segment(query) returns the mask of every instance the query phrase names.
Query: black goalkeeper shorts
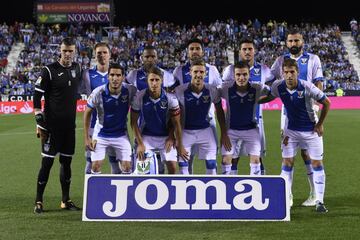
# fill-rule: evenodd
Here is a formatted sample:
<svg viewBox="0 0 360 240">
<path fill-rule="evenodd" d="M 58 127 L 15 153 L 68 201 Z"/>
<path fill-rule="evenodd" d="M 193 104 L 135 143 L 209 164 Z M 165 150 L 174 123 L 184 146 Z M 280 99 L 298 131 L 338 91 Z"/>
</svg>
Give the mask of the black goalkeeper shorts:
<svg viewBox="0 0 360 240">
<path fill-rule="evenodd" d="M 48 157 L 53 157 L 53 158 L 59 153 L 61 155 L 70 157 L 74 154 L 75 150 L 75 129 L 63 129 L 61 130 L 52 130 L 48 132 L 48 135 L 46 140 L 45 141 L 42 145 L 42 155 Z"/>
</svg>

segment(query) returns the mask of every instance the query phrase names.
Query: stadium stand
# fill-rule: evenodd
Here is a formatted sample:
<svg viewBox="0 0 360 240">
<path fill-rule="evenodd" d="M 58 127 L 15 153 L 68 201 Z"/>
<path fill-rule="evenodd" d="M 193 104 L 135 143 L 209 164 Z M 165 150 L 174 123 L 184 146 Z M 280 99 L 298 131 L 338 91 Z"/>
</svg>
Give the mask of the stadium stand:
<svg viewBox="0 0 360 240">
<path fill-rule="evenodd" d="M 159 63 L 161 67 L 170 71 L 187 60 L 184 44 L 186 40 L 195 37 L 203 38 L 205 54 L 205 60 L 211 64 L 216 65 L 220 72 L 230 63 L 234 62 L 237 55 L 236 43 L 245 36 L 253 37 L 258 50 L 256 60 L 271 66 L 276 57 L 287 51 L 285 44 L 286 31 L 290 27 L 298 27 L 302 32 L 306 43 L 305 50 L 319 55 L 322 62 L 325 80 L 325 87 L 335 90 L 339 87 L 352 90 L 360 90 L 359 78 L 353 61 L 359 62 L 358 57 L 347 53 L 346 41 L 337 25 L 330 25 L 323 27 L 318 25 L 303 23 L 297 26 L 290 26 L 285 22 L 278 23 L 271 20 L 263 24 L 256 19 L 253 23 L 250 19 L 247 23 L 241 23 L 233 19 L 225 21 L 216 21 L 207 25 L 201 23 L 190 26 L 182 26 L 167 22 L 151 22 L 144 26 L 121 26 L 105 31 L 100 27 L 76 25 L 39 25 L 19 23 L 9 27 L 5 24 L 0 27 L 0 62 L 7 56 L 14 42 L 24 44 L 24 48 L 19 54 L 14 68 L 9 72 L 2 71 L 0 84 L 1 94 L 19 94 L 32 95 L 34 83 L 38 77 L 41 67 L 55 60 L 57 56 L 58 44 L 64 36 L 76 36 L 78 55 L 76 61 L 82 64 L 83 68 L 88 68 L 94 59 L 92 55 L 92 46 L 97 42 L 106 40 L 110 44 L 112 61 L 118 62 L 128 71 L 140 66 L 140 56 L 145 45 L 149 44 L 155 46 L 158 51 Z M 360 38 L 354 29 L 353 33 L 354 39 Z M 103 32 L 108 34 L 103 37 Z"/>
</svg>

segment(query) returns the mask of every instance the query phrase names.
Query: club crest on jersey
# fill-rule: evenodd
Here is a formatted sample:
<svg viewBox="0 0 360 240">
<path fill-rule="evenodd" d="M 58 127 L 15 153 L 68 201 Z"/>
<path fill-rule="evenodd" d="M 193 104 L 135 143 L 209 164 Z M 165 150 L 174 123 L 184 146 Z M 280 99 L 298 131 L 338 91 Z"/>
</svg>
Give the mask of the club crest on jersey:
<svg viewBox="0 0 360 240">
<path fill-rule="evenodd" d="M 76 76 L 76 70 L 72 69 L 74 70 L 71 70 L 71 75 L 74 79 Z"/>
<path fill-rule="evenodd" d="M 260 75 L 260 68 L 254 68 L 254 75 L 258 75 L 256 76 Z"/>
<path fill-rule="evenodd" d="M 298 95 L 298 98 L 303 98 L 304 96 L 303 92 L 304 93 L 303 91 L 297 91 Z"/>
<path fill-rule="evenodd" d="M 208 95 L 204 95 L 206 96 L 202 96 L 203 102 L 204 103 L 208 103 L 210 100 L 210 96 Z"/>
<path fill-rule="evenodd" d="M 248 101 L 254 101 L 254 94 L 253 93 L 249 93 L 248 96 Z"/>
<path fill-rule="evenodd" d="M 126 103 L 128 100 L 128 95 L 123 95 L 125 96 L 121 96 L 121 101 L 122 103 Z"/>
<path fill-rule="evenodd" d="M 161 101 L 160 102 L 160 108 L 165 109 L 167 108 L 168 101 L 167 100 L 163 100 Z"/>
<path fill-rule="evenodd" d="M 306 63 L 307 65 L 308 58 L 301 58 L 301 64 L 305 65 Z"/>
</svg>

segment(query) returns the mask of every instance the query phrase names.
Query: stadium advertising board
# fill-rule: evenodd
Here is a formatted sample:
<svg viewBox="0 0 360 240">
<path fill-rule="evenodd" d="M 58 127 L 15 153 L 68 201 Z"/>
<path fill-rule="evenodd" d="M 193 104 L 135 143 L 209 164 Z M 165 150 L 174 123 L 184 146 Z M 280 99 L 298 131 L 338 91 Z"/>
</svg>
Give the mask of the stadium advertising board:
<svg viewBox="0 0 360 240">
<path fill-rule="evenodd" d="M 13 102 L 0 102 L 0 114 L 28 114 L 33 113 L 33 102 L 31 101 L 15 101 Z M 84 100 L 78 100 L 77 103 L 77 107 L 76 111 L 79 112 L 84 112 L 86 108 L 86 101 Z"/>
<path fill-rule="evenodd" d="M 109 13 L 110 11 L 110 4 L 108 3 L 101 2 L 95 3 L 97 2 L 91 2 L 83 3 L 74 2 L 72 3 L 38 3 L 37 5 L 37 9 L 38 13 Z"/>
<path fill-rule="evenodd" d="M 223 176 L 193 175 L 189 176 L 177 175 L 146 175 L 86 175 L 84 184 L 83 221 L 216 221 L 290 221 L 290 212 L 285 179 L 279 176 L 263 176 L 259 177 L 245 176 Z"/>
<path fill-rule="evenodd" d="M 67 23 L 72 22 L 95 23 L 107 23 L 111 21 L 111 6 L 110 1 L 103 0 L 91 1 L 63 1 L 57 0 L 55 1 L 38 1 L 36 5 L 37 19 L 39 23 Z"/>
<path fill-rule="evenodd" d="M 68 17 L 67 21 L 71 23 L 71 22 L 75 23 L 80 22 L 95 23 L 99 23 L 110 22 L 110 15 L 106 13 L 92 13 L 88 14 L 78 13 L 72 13 L 67 15 Z"/>
<path fill-rule="evenodd" d="M 10 96 L 2 96 L 2 103 L 0 100 L 0 114 L 23 114 L 32 113 L 33 109 L 32 108 L 33 104 L 32 101 L 28 101 L 31 96 L 21 95 L 16 96 L 12 95 Z M 360 97 L 329 97 L 331 102 L 331 109 L 360 109 Z M 278 98 L 273 101 L 268 103 L 263 104 L 263 110 L 281 110 L 281 100 Z M 86 107 L 86 100 L 77 100 L 77 112 L 81 112 L 85 111 Z M 224 110 L 226 110 L 226 106 L 227 105 L 223 104 Z"/>
<path fill-rule="evenodd" d="M 67 21 L 67 15 L 65 14 L 39 14 L 37 18 L 38 23 L 66 23 Z"/>
<path fill-rule="evenodd" d="M 10 102 L 19 101 L 32 101 L 33 99 L 33 95 L 2 95 L 1 98 L 2 101 L 12 101 Z"/>
<path fill-rule="evenodd" d="M 360 97 L 349 96 L 347 97 L 329 97 L 331 104 L 330 109 L 360 109 Z M 263 109 L 264 110 L 281 110 L 282 104 L 280 98 L 276 98 L 276 99 L 270 102 L 263 104 L 262 103 Z"/>
</svg>

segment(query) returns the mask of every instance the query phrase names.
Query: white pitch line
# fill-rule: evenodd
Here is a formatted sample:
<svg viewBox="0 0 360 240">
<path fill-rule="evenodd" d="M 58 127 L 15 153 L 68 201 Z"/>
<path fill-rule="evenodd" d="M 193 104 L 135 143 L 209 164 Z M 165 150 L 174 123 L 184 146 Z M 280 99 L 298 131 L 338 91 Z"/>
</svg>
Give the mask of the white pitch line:
<svg viewBox="0 0 360 240">
<path fill-rule="evenodd" d="M 28 132 L 21 132 L 5 133 L 0 133 L 0 136 L 6 136 L 21 135 L 25 135 L 32 134 L 36 135 L 35 129 L 34 131 Z M 83 130 L 83 128 L 76 128 L 76 131 L 81 130 Z"/>
</svg>

